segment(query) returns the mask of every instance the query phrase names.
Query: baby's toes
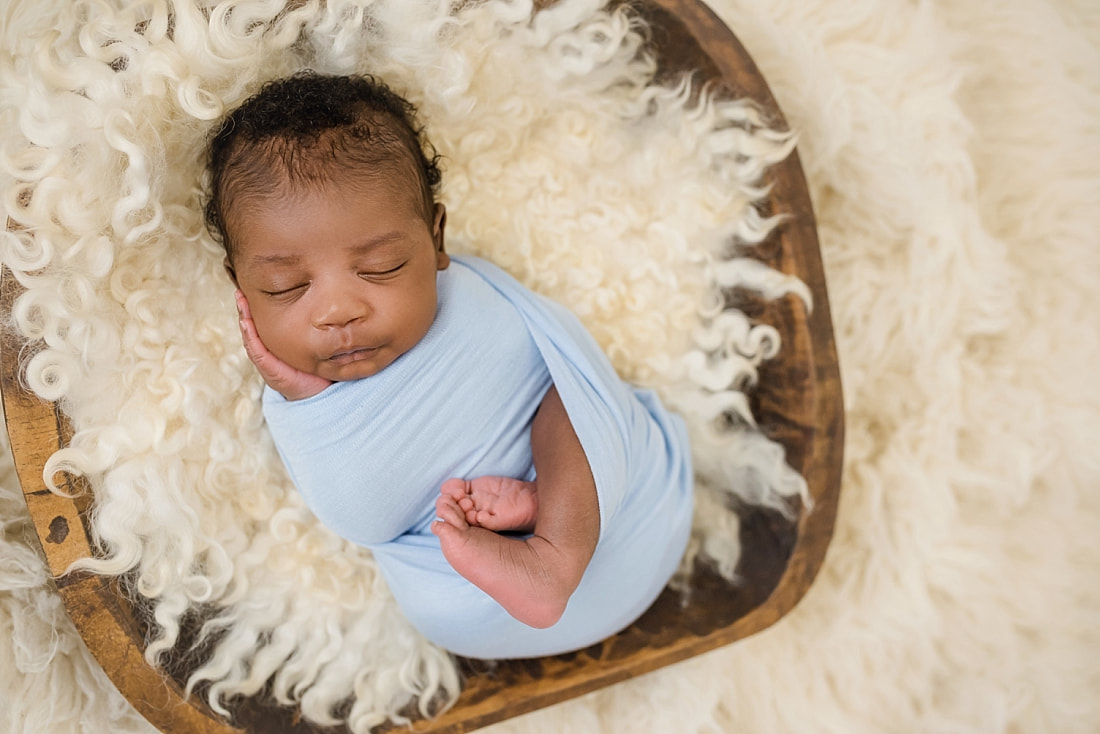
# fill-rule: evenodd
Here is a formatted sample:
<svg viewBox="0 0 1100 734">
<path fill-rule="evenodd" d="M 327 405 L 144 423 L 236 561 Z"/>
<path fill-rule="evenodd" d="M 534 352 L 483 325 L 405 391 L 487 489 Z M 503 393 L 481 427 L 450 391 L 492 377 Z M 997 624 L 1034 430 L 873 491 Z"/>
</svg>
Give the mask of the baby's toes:
<svg viewBox="0 0 1100 734">
<path fill-rule="evenodd" d="M 436 502 L 436 513 L 438 517 L 446 523 L 456 527 L 465 528 L 467 525 L 465 514 L 454 500 L 454 499 L 446 495 L 440 495 Z"/>
<path fill-rule="evenodd" d="M 488 529 L 496 530 L 504 528 L 499 527 L 495 513 L 489 510 L 480 510 L 475 513 L 475 517 L 476 523 L 472 523 Z"/>
<path fill-rule="evenodd" d="M 457 501 L 461 501 L 464 498 L 468 498 L 469 483 L 465 480 L 460 478 L 453 478 L 445 481 L 441 486 L 440 493 L 452 498 Z"/>
</svg>

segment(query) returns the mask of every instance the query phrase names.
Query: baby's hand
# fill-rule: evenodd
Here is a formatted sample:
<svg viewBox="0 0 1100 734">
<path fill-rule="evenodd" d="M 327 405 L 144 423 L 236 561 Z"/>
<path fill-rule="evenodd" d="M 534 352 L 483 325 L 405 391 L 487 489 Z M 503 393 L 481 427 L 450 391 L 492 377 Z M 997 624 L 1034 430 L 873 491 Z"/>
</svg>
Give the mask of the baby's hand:
<svg viewBox="0 0 1100 734">
<path fill-rule="evenodd" d="M 332 382 L 321 377 L 298 370 L 282 361 L 268 350 L 259 337 L 252 319 L 247 300 L 241 290 L 236 290 L 235 297 L 239 318 L 239 324 L 246 353 L 257 369 L 267 385 L 281 394 L 286 400 L 294 401 L 312 397 L 330 386 Z"/>
</svg>

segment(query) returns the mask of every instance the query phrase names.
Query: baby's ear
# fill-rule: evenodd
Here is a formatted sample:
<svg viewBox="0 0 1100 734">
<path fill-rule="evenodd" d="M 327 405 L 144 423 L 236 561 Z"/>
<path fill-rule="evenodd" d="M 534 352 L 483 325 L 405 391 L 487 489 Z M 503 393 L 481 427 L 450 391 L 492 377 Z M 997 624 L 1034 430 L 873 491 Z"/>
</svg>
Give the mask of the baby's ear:
<svg viewBox="0 0 1100 734">
<path fill-rule="evenodd" d="M 227 256 L 223 261 L 223 266 L 227 274 L 234 285 L 234 286 L 239 287 L 235 270 L 229 258 Z"/>
<path fill-rule="evenodd" d="M 438 270 L 446 269 L 450 263 L 450 259 L 445 250 L 445 238 L 446 210 L 443 204 L 437 203 L 435 206 L 434 215 L 433 230 L 432 234 L 436 253 L 437 267 Z"/>
</svg>

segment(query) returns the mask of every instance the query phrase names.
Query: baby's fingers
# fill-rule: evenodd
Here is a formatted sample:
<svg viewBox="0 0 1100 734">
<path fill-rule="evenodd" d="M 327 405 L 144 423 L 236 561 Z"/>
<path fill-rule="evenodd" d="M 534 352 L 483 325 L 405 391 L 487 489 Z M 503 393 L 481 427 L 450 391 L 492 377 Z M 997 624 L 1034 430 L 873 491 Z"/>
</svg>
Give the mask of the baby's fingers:
<svg viewBox="0 0 1100 734">
<path fill-rule="evenodd" d="M 237 289 L 234 294 L 236 306 L 241 320 L 247 320 L 251 321 L 250 307 L 246 298 L 241 290 Z"/>
<path fill-rule="evenodd" d="M 235 294 L 235 300 L 238 313 L 238 323 L 246 352 L 251 360 L 255 363 L 268 352 L 259 337 L 252 319 L 249 306 L 247 300 L 241 291 L 237 290 Z"/>
<path fill-rule="evenodd" d="M 250 316 L 246 301 L 243 309 L 239 307 L 240 318 L 239 323 L 243 344 L 247 355 L 260 372 L 262 377 L 270 384 L 274 381 L 279 382 L 286 379 L 285 370 L 281 369 L 282 363 L 266 348 L 259 336 L 254 323 Z M 244 298 L 240 297 L 239 304 Z"/>
</svg>

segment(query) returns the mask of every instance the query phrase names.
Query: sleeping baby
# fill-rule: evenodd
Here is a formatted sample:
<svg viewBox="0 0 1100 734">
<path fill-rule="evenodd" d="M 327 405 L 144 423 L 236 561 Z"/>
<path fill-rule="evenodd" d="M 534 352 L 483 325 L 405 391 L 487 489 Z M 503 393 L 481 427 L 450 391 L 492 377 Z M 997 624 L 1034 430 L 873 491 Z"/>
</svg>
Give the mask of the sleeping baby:
<svg viewBox="0 0 1100 734">
<path fill-rule="evenodd" d="M 530 291 L 484 259 L 448 256 L 444 246 L 445 208 L 435 200 L 441 173 L 408 102 L 370 77 L 334 77 L 305 73 L 270 83 L 225 119 L 210 144 L 207 222 L 226 250 L 225 267 L 234 284 L 245 350 L 265 382 L 262 411 L 281 458 L 306 504 L 324 525 L 346 539 L 370 549 L 405 616 L 429 639 L 456 654 L 479 658 L 520 658 L 562 653 L 593 644 L 631 624 L 653 602 L 677 567 L 689 536 L 692 511 L 692 474 L 685 425 L 662 407 L 653 393 L 623 384 L 592 338 L 565 308 Z"/>
</svg>

